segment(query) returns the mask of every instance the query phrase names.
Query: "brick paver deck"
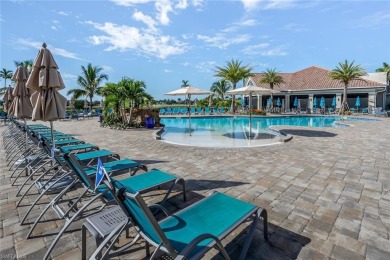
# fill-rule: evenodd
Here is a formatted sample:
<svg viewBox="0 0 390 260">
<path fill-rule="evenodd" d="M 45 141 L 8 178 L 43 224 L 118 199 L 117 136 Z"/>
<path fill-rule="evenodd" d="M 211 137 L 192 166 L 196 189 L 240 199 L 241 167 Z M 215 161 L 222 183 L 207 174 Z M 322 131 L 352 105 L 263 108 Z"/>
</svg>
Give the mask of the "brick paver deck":
<svg viewBox="0 0 390 260">
<path fill-rule="evenodd" d="M 290 142 L 278 145 L 254 148 L 221 149 L 178 146 L 151 139 L 153 130 L 135 129 L 123 131 L 99 127 L 97 120 L 70 121 L 54 122 L 55 129 L 73 135 L 78 138 L 118 153 L 123 157 L 127 157 L 145 163 L 151 168 L 158 168 L 183 177 L 187 182 L 190 201 L 184 205 L 179 195 L 169 200 L 172 210 L 187 206 L 194 201 L 208 194 L 212 190 L 217 190 L 268 209 L 270 226 L 270 240 L 267 244 L 262 237 L 262 227 L 259 225 L 248 254 L 248 259 L 390 259 L 390 118 L 383 118 L 377 122 L 351 121 L 354 126 L 346 128 L 311 128 L 279 127 L 295 136 Z M 19 222 L 27 207 L 23 206 L 16 208 L 16 194 L 18 186 L 11 186 L 2 144 L 0 144 L 0 259 L 12 259 L 16 257 L 27 259 L 38 259 L 42 257 L 54 236 L 49 234 L 56 231 L 63 221 L 47 221 L 34 233 L 41 234 L 31 239 L 24 239 L 30 225 L 20 226 Z M 81 233 L 78 228 L 64 236 L 51 255 L 55 259 L 79 259 L 81 255 Z M 234 260 L 241 249 L 245 232 L 240 229 L 224 239 L 229 253 Z M 145 257 L 142 244 L 130 253 L 119 257 L 123 259 L 141 259 Z M 217 251 L 213 250 L 204 257 L 220 259 Z M 94 244 L 88 243 L 89 254 L 94 250 Z M 30 203 L 37 195 L 31 195 Z M 32 216 L 33 218 L 38 214 L 38 209 Z"/>
</svg>

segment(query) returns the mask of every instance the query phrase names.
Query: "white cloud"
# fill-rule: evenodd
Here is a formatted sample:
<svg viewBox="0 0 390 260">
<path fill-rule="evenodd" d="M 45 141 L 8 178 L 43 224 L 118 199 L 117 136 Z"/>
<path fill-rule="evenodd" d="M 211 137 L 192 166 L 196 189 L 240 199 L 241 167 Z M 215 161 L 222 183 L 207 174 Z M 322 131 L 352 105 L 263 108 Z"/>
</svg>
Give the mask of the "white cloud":
<svg viewBox="0 0 390 260">
<path fill-rule="evenodd" d="M 246 19 L 248 20 L 244 20 L 237 22 L 233 23 L 233 25 L 222 30 L 220 31 L 222 32 L 229 33 L 238 31 L 240 28 L 245 27 L 253 26 L 257 24 L 257 21 L 254 19 Z"/>
<path fill-rule="evenodd" d="M 213 67 L 214 69 L 216 65 L 216 62 L 214 61 L 206 61 L 204 62 L 200 62 L 195 66 L 199 73 L 200 72 L 205 72 L 209 73 L 213 71 Z"/>
<path fill-rule="evenodd" d="M 164 69 L 165 74 L 166 73 L 169 73 L 174 72 L 172 70 Z"/>
<path fill-rule="evenodd" d="M 170 22 L 170 20 L 168 16 L 168 13 L 173 11 L 172 6 L 171 8 L 170 1 L 168 0 L 160 0 L 155 2 L 155 6 L 157 10 L 157 18 L 162 25 L 168 25 Z"/>
<path fill-rule="evenodd" d="M 268 49 L 271 45 L 268 43 L 259 43 L 261 44 L 247 46 L 247 47 L 242 50 L 242 51 L 245 55 L 249 55 L 256 56 L 254 55 L 267 56 L 284 56 L 288 54 L 287 52 L 283 50 L 283 47 L 276 47 L 269 49 Z"/>
<path fill-rule="evenodd" d="M 145 15 L 141 12 L 140 11 L 136 11 L 133 15 L 133 19 L 137 20 L 135 21 L 140 21 L 146 24 L 150 29 L 155 31 L 156 29 L 155 25 L 156 25 L 155 21 L 150 16 L 146 15 Z"/>
<path fill-rule="evenodd" d="M 110 0 L 113 2 L 117 4 L 117 5 L 126 6 L 132 6 L 138 4 L 142 4 L 151 2 L 154 0 Z"/>
<path fill-rule="evenodd" d="M 179 1 L 175 6 L 175 8 L 180 9 L 186 9 L 188 6 L 188 1 L 186 0 L 179 0 Z"/>
<path fill-rule="evenodd" d="M 53 47 L 55 46 L 48 45 L 47 48 L 51 51 L 53 55 L 57 55 L 68 58 L 79 60 L 84 60 L 80 58 L 79 58 L 77 54 L 70 52 L 64 49 Z M 42 45 L 42 42 L 36 42 L 24 39 L 17 39 L 16 42 L 16 47 L 32 47 L 37 49 L 41 49 Z"/>
<path fill-rule="evenodd" d="M 260 53 L 261 56 L 286 56 L 288 53 L 284 51 L 280 48 L 276 48 L 268 50 L 267 50 Z"/>
<path fill-rule="evenodd" d="M 192 4 L 194 7 L 198 7 L 198 8 L 203 6 L 204 2 L 204 0 L 192 0 Z"/>
<path fill-rule="evenodd" d="M 263 10 L 268 9 L 283 9 L 288 8 L 294 6 L 294 2 L 297 0 L 241 0 L 243 4 L 246 11 L 251 11 L 263 9 Z"/>
<path fill-rule="evenodd" d="M 125 51 L 131 50 L 164 59 L 169 56 L 184 53 L 186 50 L 186 44 L 177 40 L 173 37 L 154 33 L 143 32 L 139 29 L 135 27 L 131 27 L 124 25 L 116 25 L 116 24 L 107 22 L 103 24 L 100 24 L 89 21 L 85 22 L 91 25 L 96 29 L 106 33 L 103 35 L 95 35 L 90 37 L 90 39 L 94 45 L 108 44 L 109 46 L 104 50 L 110 51 L 114 50 Z"/>
<path fill-rule="evenodd" d="M 67 73 L 61 73 L 62 77 L 65 79 L 75 79 L 79 76 L 71 74 Z"/>
<path fill-rule="evenodd" d="M 231 36 L 221 33 L 217 33 L 216 35 L 212 37 L 203 35 L 197 35 L 197 39 L 203 41 L 209 45 L 215 47 L 222 49 L 224 49 L 231 45 L 239 44 L 247 42 L 251 39 L 251 36 L 247 34 Z"/>
<path fill-rule="evenodd" d="M 360 18 L 359 22 L 355 23 L 360 27 L 366 27 L 366 28 L 382 26 L 386 26 L 388 27 L 389 22 L 390 24 L 390 13 L 385 11 L 381 11 L 383 12 L 377 12 Z"/>
<path fill-rule="evenodd" d="M 51 26 L 51 29 L 54 30 L 58 30 L 57 27 L 53 26 Z"/>
<path fill-rule="evenodd" d="M 67 16 L 71 14 L 71 12 L 60 11 L 56 13 L 63 16 Z"/>
<path fill-rule="evenodd" d="M 104 71 L 113 71 L 113 68 L 107 65 L 102 65 L 104 66 L 100 66 L 102 67 Z"/>
<path fill-rule="evenodd" d="M 261 53 L 263 49 L 267 48 L 271 44 L 267 43 L 261 43 L 256 45 L 252 45 L 245 47 L 242 51 L 243 53 L 249 55 L 255 55 Z"/>
<path fill-rule="evenodd" d="M 242 0 L 243 6 L 244 4 L 244 9 L 248 11 L 254 10 L 257 9 L 259 3 L 263 1 L 261 0 Z"/>
<path fill-rule="evenodd" d="M 286 24 L 283 28 L 283 29 L 294 32 L 301 32 L 310 31 L 306 28 L 305 28 L 293 23 L 289 23 L 291 24 Z"/>
</svg>

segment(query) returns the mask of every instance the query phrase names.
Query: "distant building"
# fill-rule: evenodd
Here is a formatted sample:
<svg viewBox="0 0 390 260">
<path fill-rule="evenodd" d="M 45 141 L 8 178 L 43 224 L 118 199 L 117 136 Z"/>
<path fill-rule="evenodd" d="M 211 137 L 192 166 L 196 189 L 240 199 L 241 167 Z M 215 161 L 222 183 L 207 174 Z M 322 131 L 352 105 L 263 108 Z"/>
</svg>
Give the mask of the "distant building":
<svg viewBox="0 0 390 260">
<path fill-rule="evenodd" d="M 274 86 L 274 90 L 279 90 L 280 92 L 273 95 L 274 97 L 273 101 L 275 106 L 277 98 L 281 99 L 282 108 L 289 110 L 294 107 L 293 104 L 296 96 L 299 102 L 299 107 L 304 110 L 308 108 L 312 110 L 314 98 L 318 100 L 325 97 L 325 107 L 332 107 L 332 100 L 336 96 L 336 104 L 335 108 L 341 108 L 344 85 L 341 81 L 331 79 L 329 75 L 331 70 L 326 69 L 314 66 L 308 68 L 292 73 L 279 73 L 283 78 L 284 82 L 278 86 Z M 347 98 L 347 103 L 350 108 L 355 107 L 356 98 L 360 97 L 360 108 L 371 108 L 380 107 L 385 108 L 386 104 L 386 90 L 390 95 L 390 90 L 387 84 L 386 73 L 370 73 L 361 79 L 364 80 L 354 80 L 349 83 Z M 260 84 L 263 73 L 256 73 L 252 76 L 244 81 L 244 86 L 251 85 L 258 86 L 264 88 L 269 88 L 269 84 Z M 271 95 L 252 95 L 252 104 L 254 104 L 254 108 L 266 108 L 267 100 Z M 320 107 L 318 102 L 317 107 Z"/>
</svg>

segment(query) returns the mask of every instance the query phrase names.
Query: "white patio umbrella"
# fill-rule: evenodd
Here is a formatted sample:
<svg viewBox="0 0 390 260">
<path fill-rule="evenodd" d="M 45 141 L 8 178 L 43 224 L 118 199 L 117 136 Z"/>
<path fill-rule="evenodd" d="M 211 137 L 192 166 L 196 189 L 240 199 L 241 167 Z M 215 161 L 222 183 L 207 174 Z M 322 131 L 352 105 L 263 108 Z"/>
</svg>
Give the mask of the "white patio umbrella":
<svg viewBox="0 0 390 260">
<path fill-rule="evenodd" d="M 52 150 L 56 149 L 55 148 L 53 130 L 53 121 L 64 118 L 65 116 L 67 99 L 58 92 L 66 87 L 58 70 L 58 66 L 55 61 L 50 51 L 46 48 L 46 44 L 44 42 L 41 49 L 40 49 L 33 65 L 31 73 L 26 83 L 27 87 L 37 92 L 31 95 L 31 99 L 33 106 L 32 121 L 41 120 L 50 122 L 52 142 Z"/>
<path fill-rule="evenodd" d="M 194 95 L 208 95 L 212 93 L 209 91 L 200 89 L 192 86 L 188 86 L 188 87 L 181 88 L 177 90 L 170 92 L 166 93 L 165 95 L 179 96 L 183 96 L 183 95 L 188 98 L 189 102 L 188 108 L 189 116 L 189 133 L 191 137 L 191 107 L 190 109 L 191 103 L 191 96 Z"/>
<path fill-rule="evenodd" d="M 233 95 L 249 95 L 249 116 L 250 114 L 249 121 L 249 137 L 253 136 L 252 135 L 251 131 L 252 119 L 252 94 L 265 94 L 276 93 L 281 92 L 277 90 L 273 90 L 255 86 L 251 85 L 249 87 L 249 85 L 244 87 L 238 88 L 234 90 L 227 91 L 226 94 Z"/>
</svg>

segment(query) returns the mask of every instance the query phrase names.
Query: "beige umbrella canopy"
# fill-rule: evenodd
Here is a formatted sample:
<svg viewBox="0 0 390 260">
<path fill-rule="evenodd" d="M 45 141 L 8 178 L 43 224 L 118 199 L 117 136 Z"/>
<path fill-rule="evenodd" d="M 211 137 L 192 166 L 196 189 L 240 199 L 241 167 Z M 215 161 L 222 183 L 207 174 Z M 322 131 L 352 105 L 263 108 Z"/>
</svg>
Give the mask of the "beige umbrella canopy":
<svg viewBox="0 0 390 260">
<path fill-rule="evenodd" d="M 228 91 L 225 93 L 232 95 L 242 94 L 243 95 L 249 95 L 249 137 L 253 136 L 252 135 L 251 129 L 252 115 L 252 101 L 251 103 L 252 98 L 252 94 L 266 94 L 277 93 L 281 91 L 276 90 L 268 89 L 260 87 L 248 85 L 248 86 L 243 87 Z"/>
<path fill-rule="evenodd" d="M 44 42 L 36 58 L 30 75 L 26 83 L 27 87 L 37 92 L 31 95 L 31 99 L 33 106 L 32 120 L 50 121 L 52 142 L 52 153 L 54 153 L 55 146 L 53 132 L 53 120 L 61 119 L 65 117 L 67 99 L 57 91 L 66 88 L 60 74 L 58 71 L 58 67 L 50 51 L 46 49 L 46 45 Z"/>
<path fill-rule="evenodd" d="M 192 86 L 188 86 L 188 87 L 181 88 L 174 91 L 169 92 L 164 95 L 180 96 L 184 95 L 185 96 L 189 99 L 189 106 L 188 110 L 189 118 L 189 134 L 191 137 L 191 108 L 190 110 L 191 102 L 191 96 L 194 95 L 208 95 L 212 93 L 209 91 L 200 89 Z"/>
<path fill-rule="evenodd" d="M 66 88 L 60 74 L 58 71 L 58 67 L 50 51 L 46 48 L 46 44 L 44 43 L 35 60 L 30 76 L 27 81 L 26 86 L 36 92 L 31 97 L 33 108 L 32 119 L 34 120 L 52 121 L 64 118 L 66 109 L 66 98 L 57 91 Z"/>
<path fill-rule="evenodd" d="M 12 92 L 13 94 L 13 89 L 10 85 L 6 90 L 3 97 L 4 105 L 4 110 L 8 112 L 10 111 L 8 111 L 12 103 L 13 97 Z"/>
<path fill-rule="evenodd" d="M 15 81 L 15 86 L 12 94 L 14 98 L 9 110 L 9 114 L 16 117 L 21 118 L 31 117 L 33 108 L 30 99 L 30 90 L 26 87 L 27 75 L 27 71 L 23 66 L 19 66 L 16 71 L 12 78 L 13 81 Z"/>
</svg>

